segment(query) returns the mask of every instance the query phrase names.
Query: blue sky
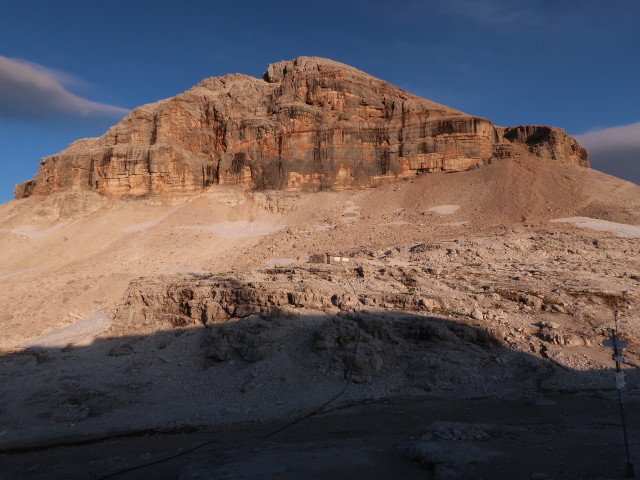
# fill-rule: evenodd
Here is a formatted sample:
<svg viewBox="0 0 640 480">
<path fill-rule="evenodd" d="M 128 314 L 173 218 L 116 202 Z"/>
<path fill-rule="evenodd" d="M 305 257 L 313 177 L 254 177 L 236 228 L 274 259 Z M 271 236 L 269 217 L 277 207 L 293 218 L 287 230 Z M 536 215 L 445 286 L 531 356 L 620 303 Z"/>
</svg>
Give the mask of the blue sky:
<svg viewBox="0 0 640 480">
<path fill-rule="evenodd" d="M 576 136 L 592 151 L 592 166 L 640 184 L 640 2 L 633 0 L 496 0 L 400 1 L 358 0 L 227 2 L 184 0 L 86 2 L 27 0 L 0 5 L 0 202 L 10 201 L 14 184 L 32 178 L 42 157 L 60 151 L 77 138 L 100 135 L 131 108 L 178 94 L 206 77 L 238 72 L 259 77 L 270 63 L 303 55 L 327 57 L 344 62 L 420 96 L 494 121 L 498 125 L 541 124 L 561 127 Z"/>
</svg>

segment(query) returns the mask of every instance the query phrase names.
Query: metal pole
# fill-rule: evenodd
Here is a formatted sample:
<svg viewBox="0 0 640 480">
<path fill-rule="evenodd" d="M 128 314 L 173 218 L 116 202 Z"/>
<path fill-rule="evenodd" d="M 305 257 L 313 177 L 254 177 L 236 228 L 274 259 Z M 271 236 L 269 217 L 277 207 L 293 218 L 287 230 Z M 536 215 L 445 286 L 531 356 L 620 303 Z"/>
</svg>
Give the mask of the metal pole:
<svg viewBox="0 0 640 480">
<path fill-rule="evenodd" d="M 625 477 L 630 478 L 635 478 L 634 467 L 631 461 L 628 436 L 624 406 L 622 395 L 622 388 L 617 388 L 622 423 L 624 436 L 626 457 Z M 620 373 L 621 369 L 620 365 L 621 351 L 617 346 L 618 336 L 618 313 L 616 310 L 614 313 L 615 328 L 612 336 L 614 347 L 614 357 L 616 365 L 616 373 Z"/>
</svg>

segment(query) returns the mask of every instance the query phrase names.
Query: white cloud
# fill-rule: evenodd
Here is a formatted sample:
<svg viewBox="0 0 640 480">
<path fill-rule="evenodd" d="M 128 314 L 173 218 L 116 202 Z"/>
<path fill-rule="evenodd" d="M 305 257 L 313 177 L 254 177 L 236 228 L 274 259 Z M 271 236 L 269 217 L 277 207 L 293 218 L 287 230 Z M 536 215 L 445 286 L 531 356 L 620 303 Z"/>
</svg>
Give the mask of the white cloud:
<svg viewBox="0 0 640 480">
<path fill-rule="evenodd" d="M 120 107 L 98 103 L 76 95 L 66 90 L 65 85 L 77 85 L 83 83 L 77 78 L 68 74 L 48 69 L 32 62 L 0 56 L 0 116 L 10 119 L 35 119 L 66 115 L 89 117 L 97 116 L 106 117 L 120 117 L 127 114 L 130 110 Z"/>
<path fill-rule="evenodd" d="M 640 184 L 640 122 L 588 132 L 574 136 L 582 145 L 590 151 L 590 159 L 592 167 L 635 183 Z"/>
<path fill-rule="evenodd" d="M 472 21 L 481 27 L 488 28 L 513 24 L 519 27 L 526 24 L 538 22 L 546 14 L 545 10 L 531 0 L 449 0 L 440 2 L 420 0 L 405 0 L 393 3 L 393 8 L 389 8 L 389 2 L 380 0 L 349 0 L 367 11 L 373 10 L 393 22 L 402 24 L 420 22 L 427 20 L 433 21 L 434 17 L 442 16 L 463 18 Z"/>
<path fill-rule="evenodd" d="M 491 25 L 515 22 L 521 22 L 537 18 L 538 14 L 529 1 L 525 0 L 512 0 L 508 1 L 500 0 L 453 0 L 444 4 L 446 8 L 453 13 L 473 19 L 479 22 L 480 24 Z"/>
<path fill-rule="evenodd" d="M 593 131 L 578 135 L 576 137 L 580 143 L 588 149 L 617 148 L 636 148 L 640 149 L 640 122 Z"/>
</svg>

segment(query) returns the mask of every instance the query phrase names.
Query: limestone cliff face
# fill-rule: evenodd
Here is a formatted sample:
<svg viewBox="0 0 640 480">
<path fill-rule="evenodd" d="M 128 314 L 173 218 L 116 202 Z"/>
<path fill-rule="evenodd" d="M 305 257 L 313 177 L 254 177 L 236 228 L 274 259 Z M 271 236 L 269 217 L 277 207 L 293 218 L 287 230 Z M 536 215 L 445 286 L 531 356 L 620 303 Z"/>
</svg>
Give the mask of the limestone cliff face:
<svg viewBox="0 0 640 480">
<path fill-rule="evenodd" d="M 573 164 L 589 168 L 588 151 L 579 145 L 577 141 L 561 129 L 547 126 L 519 126 L 504 128 L 504 137 L 509 141 L 526 145 L 528 150 L 537 156 L 544 158 L 548 158 L 566 163 Z"/>
<path fill-rule="evenodd" d="M 15 187 L 16 198 L 76 188 L 89 189 L 112 195 L 189 194 L 215 184 L 235 184 L 256 189 L 318 190 L 373 187 L 391 179 L 436 171 L 461 171 L 495 158 L 532 154 L 569 163 L 588 165 L 585 150 L 561 130 L 548 127 L 497 128 L 487 119 L 472 116 L 409 94 L 391 85 L 344 64 L 316 57 L 301 57 L 270 65 L 262 80 L 239 74 L 207 79 L 177 97 L 138 107 L 100 138 L 78 140 L 61 153 L 43 158 L 35 178 Z"/>
</svg>

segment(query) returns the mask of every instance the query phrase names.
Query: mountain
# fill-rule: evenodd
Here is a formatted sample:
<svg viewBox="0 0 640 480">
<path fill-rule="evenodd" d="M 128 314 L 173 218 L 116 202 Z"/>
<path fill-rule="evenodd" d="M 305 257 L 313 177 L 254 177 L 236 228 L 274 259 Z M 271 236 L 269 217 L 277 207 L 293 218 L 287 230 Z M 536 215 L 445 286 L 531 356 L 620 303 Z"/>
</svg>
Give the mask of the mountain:
<svg viewBox="0 0 640 480">
<path fill-rule="evenodd" d="M 77 141 L 62 153 L 44 159 L 37 177 L 15 189 L 17 198 L 0 206 L 0 328 L 0 448 L 4 478 L 52 479 L 87 478 L 426 478 L 620 478 L 622 431 L 613 419 L 619 408 L 612 348 L 605 346 L 617 311 L 619 335 L 630 347 L 623 352 L 630 411 L 640 399 L 640 323 L 640 186 L 588 168 L 587 152 L 559 128 L 534 126 L 502 127 L 411 95 L 352 68 L 327 60 L 304 57 L 271 65 L 262 80 L 236 74 L 209 80 L 174 98 L 138 108 L 101 138 Z M 629 432 L 638 434 L 640 423 L 629 415 Z"/>
<path fill-rule="evenodd" d="M 349 66 L 331 60 L 314 57 L 300 57 L 294 60 L 270 64 L 262 79 L 238 74 L 206 79 L 191 89 L 175 97 L 139 107 L 101 137 L 76 141 L 63 152 L 44 158 L 34 179 L 15 186 L 15 198 L 75 189 L 90 189 L 106 195 L 193 194 L 215 184 L 230 184 L 252 189 L 316 190 L 376 187 L 388 181 L 424 173 L 463 171 L 499 158 L 538 157 L 588 167 L 587 151 L 561 129 L 541 126 L 497 127 L 487 119 L 470 115 L 409 94 L 398 88 Z"/>
</svg>

